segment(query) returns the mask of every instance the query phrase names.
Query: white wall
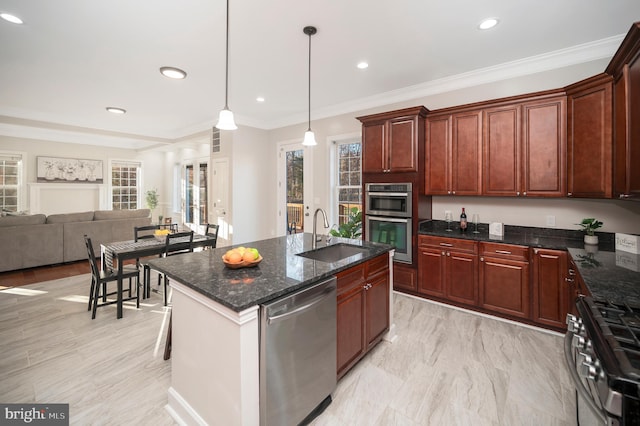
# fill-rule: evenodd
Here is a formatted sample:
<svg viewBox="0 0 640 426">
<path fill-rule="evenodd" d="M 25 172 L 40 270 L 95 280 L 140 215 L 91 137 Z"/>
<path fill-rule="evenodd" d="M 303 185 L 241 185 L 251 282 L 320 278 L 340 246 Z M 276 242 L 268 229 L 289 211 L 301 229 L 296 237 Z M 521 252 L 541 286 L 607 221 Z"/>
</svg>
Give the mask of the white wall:
<svg viewBox="0 0 640 426">
<path fill-rule="evenodd" d="M 153 152 L 139 153 L 133 150 L 69 143 L 65 143 L 10 137 L 0 135 L 0 150 L 19 151 L 26 153 L 26 184 L 35 183 L 37 179 L 36 157 L 42 156 L 87 159 L 98 159 L 103 160 L 104 194 L 108 198 L 107 183 L 109 160 L 131 160 L 142 161 L 145 165 L 145 173 L 143 177 L 143 189 L 160 188 L 163 177 L 162 160 L 162 154 Z M 46 211 L 54 213 L 78 212 L 78 205 L 73 199 L 75 191 L 70 191 L 67 196 L 63 196 L 55 200 L 56 205 L 48 207 Z M 24 191 L 27 198 L 26 210 L 30 208 L 28 204 L 29 191 L 27 186 Z M 110 205 L 110 199 L 105 199 L 101 204 Z M 152 166 L 156 163 L 160 164 L 159 169 Z M 79 184 L 62 184 L 66 185 L 81 185 Z"/>
</svg>

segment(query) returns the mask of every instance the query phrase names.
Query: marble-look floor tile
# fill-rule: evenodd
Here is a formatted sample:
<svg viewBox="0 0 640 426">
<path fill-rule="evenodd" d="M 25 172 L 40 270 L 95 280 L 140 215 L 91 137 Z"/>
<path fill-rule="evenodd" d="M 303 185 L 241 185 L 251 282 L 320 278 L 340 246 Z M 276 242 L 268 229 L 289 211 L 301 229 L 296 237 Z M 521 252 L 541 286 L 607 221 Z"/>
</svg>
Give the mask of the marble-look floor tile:
<svg viewBox="0 0 640 426">
<path fill-rule="evenodd" d="M 572 386 L 562 356 L 562 337 L 397 293 L 393 299 L 398 338 L 392 343 L 382 341 L 339 382 L 331 405 L 311 424 L 336 426 L 495 425 L 536 425 L 575 426 Z M 123 319 L 116 320 L 115 306 L 101 307 L 94 321 L 87 310 L 88 274 L 20 287 L 21 292 L 0 291 L 0 402 L 64 402 L 70 404 L 70 423 L 74 425 L 171 425 L 176 424 L 165 409 L 171 378 L 171 363 L 162 359 L 170 308 L 164 307 L 162 295 L 154 293 L 137 308 L 128 303 Z"/>
</svg>

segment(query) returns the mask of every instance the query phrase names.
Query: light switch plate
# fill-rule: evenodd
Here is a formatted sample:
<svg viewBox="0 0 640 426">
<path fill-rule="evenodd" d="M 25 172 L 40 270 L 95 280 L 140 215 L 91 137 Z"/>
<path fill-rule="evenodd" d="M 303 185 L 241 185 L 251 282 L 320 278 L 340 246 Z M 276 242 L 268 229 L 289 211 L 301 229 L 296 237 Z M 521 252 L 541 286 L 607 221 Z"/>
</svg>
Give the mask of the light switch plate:
<svg viewBox="0 0 640 426">
<path fill-rule="evenodd" d="M 546 226 L 555 227 L 556 225 L 556 217 L 553 215 L 547 215 L 546 218 Z"/>
<path fill-rule="evenodd" d="M 495 236 L 503 236 L 503 224 L 501 223 L 492 222 L 489 226 L 489 234 Z"/>
</svg>

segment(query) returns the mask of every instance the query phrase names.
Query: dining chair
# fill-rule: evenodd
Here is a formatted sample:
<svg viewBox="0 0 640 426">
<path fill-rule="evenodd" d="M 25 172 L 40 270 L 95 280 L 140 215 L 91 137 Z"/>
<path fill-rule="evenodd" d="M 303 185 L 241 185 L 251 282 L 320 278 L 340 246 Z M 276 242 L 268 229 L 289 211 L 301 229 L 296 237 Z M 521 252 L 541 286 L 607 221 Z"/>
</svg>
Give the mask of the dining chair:
<svg viewBox="0 0 640 426">
<path fill-rule="evenodd" d="M 161 229 L 160 225 L 147 225 L 145 226 L 140 226 L 134 227 L 134 241 L 138 241 L 144 239 L 148 239 L 155 238 L 154 232 L 150 232 L 156 230 Z"/>
<path fill-rule="evenodd" d="M 108 293 L 107 283 L 117 282 L 118 278 L 118 271 L 111 268 L 99 268 L 95 255 L 91 239 L 86 235 L 84 235 L 85 243 L 92 276 L 91 289 L 90 288 L 88 310 L 92 310 L 92 319 L 95 319 L 97 308 L 103 306 L 118 303 L 117 296 L 117 289 Z M 128 279 L 129 283 L 127 299 L 123 297 L 122 302 L 135 299 L 136 301 L 136 308 L 139 308 L 139 289 L 140 285 L 139 276 L 139 269 L 131 266 L 123 266 L 122 280 Z M 135 296 L 132 296 L 132 280 L 134 277 L 136 281 L 136 287 Z M 108 300 L 107 296 L 116 296 L 116 300 Z"/>
<path fill-rule="evenodd" d="M 214 239 L 214 240 L 211 246 L 206 246 L 209 247 L 214 248 L 216 247 L 219 228 L 219 225 L 215 224 L 207 224 L 205 234 L 205 236 L 209 237 Z"/>
<path fill-rule="evenodd" d="M 194 231 L 186 231 L 184 232 L 179 232 L 167 234 L 165 241 L 165 248 L 160 257 L 166 257 L 186 253 L 193 252 L 193 241 Z M 158 286 L 162 280 L 164 283 L 164 305 L 167 306 L 168 302 L 168 276 L 164 274 L 159 274 Z M 149 285 L 150 279 L 150 268 L 145 268 L 145 275 L 144 279 L 145 285 Z"/>
</svg>

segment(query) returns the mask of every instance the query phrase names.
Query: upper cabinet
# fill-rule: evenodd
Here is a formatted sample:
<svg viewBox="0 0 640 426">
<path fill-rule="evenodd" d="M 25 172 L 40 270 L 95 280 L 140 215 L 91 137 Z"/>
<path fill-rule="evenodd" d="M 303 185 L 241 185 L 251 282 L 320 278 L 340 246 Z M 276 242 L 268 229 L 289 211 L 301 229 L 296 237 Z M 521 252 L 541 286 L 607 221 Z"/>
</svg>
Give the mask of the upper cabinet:
<svg viewBox="0 0 640 426">
<path fill-rule="evenodd" d="M 571 197 L 592 198 L 612 198 L 612 152 L 613 148 L 612 129 L 612 76 L 605 74 L 600 74 L 567 87 L 567 196 Z"/>
<path fill-rule="evenodd" d="M 425 162 L 425 193 L 432 195 L 480 195 L 481 191 L 482 137 L 482 110 L 478 110 L 451 114 L 429 116 L 426 121 Z"/>
<path fill-rule="evenodd" d="M 640 197 L 640 167 L 636 167 L 640 162 L 640 111 L 640 22 L 636 22 L 631 28 L 605 71 L 613 77 L 613 126 L 614 138 L 613 185 L 614 197 L 625 198 Z"/>
<path fill-rule="evenodd" d="M 362 169 L 363 173 L 384 173 L 407 172 L 418 172 L 421 161 L 420 154 L 424 140 L 424 119 L 427 113 L 427 109 L 423 106 L 360 117 L 358 117 L 363 126 L 363 152 Z"/>
<path fill-rule="evenodd" d="M 551 197 L 563 197 L 566 193 L 566 97 L 563 92 L 554 91 L 487 102 L 443 110 L 428 115 L 426 122 L 425 161 L 425 194 L 430 195 L 540 196 Z"/>
<path fill-rule="evenodd" d="M 562 95 L 546 99 L 522 103 L 523 124 L 522 153 L 522 196 L 530 196 L 564 197 L 566 193 L 566 96 Z"/>
</svg>

